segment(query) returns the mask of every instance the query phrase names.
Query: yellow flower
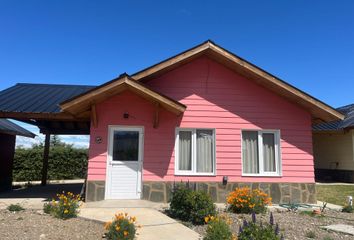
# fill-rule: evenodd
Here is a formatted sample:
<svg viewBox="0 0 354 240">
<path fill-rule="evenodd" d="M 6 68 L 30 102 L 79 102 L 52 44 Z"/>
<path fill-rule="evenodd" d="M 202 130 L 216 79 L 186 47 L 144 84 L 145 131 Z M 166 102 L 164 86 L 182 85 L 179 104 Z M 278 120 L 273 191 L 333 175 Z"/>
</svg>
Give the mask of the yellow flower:
<svg viewBox="0 0 354 240">
<path fill-rule="evenodd" d="M 204 218 L 206 224 L 207 222 L 208 224 L 209 219 L 208 215 L 207 217 Z"/>
<path fill-rule="evenodd" d="M 116 228 L 116 231 L 118 231 L 120 230 L 120 226 L 116 226 L 115 230 Z"/>
<path fill-rule="evenodd" d="M 67 214 L 69 212 L 66 208 L 64 211 L 64 214 Z"/>
<path fill-rule="evenodd" d="M 129 234 L 128 231 L 124 231 L 123 233 L 125 237 L 126 236 Z"/>
</svg>

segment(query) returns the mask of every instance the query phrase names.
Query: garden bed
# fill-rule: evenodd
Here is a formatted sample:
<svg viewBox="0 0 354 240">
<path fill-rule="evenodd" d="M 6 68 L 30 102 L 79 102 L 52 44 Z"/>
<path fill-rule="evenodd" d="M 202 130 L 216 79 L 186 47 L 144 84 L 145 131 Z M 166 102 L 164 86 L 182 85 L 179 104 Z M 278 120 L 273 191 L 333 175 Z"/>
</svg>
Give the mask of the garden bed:
<svg viewBox="0 0 354 240">
<path fill-rule="evenodd" d="M 58 219 L 46 214 L 44 214 L 37 210 L 27 210 L 16 212 L 10 212 L 7 210 L 0 210 L 0 225 L 1 239 L 17 239 L 21 240 L 28 239 L 52 240 L 67 239 L 78 239 L 93 240 L 102 239 L 102 235 L 104 234 L 104 229 L 102 224 L 78 218 L 74 218 L 66 220 Z"/>
<path fill-rule="evenodd" d="M 354 214 L 346 213 L 330 210 L 326 210 L 324 216 L 317 216 L 313 217 L 303 213 L 297 212 L 282 212 L 274 211 L 273 214 L 275 222 L 279 224 L 281 233 L 284 234 L 285 239 L 294 240 L 298 240 L 311 239 L 306 237 L 310 234 L 316 236 L 312 239 L 325 240 L 353 239 L 353 236 L 343 234 L 334 232 L 331 232 L 321 229 L 321 226 L 325 226 L 333 224 L 343 224 L 354 225 Z M 227 213 L 232 220 L 231 230 L 237 235 L 239 228 L 239 226 L 242 225 L 243 219 L 250 220 L 252 215 L 246 214 L 241 214 Z M 190 225 L 193 230 L 204 236 L 206 231 L 207 225 L 194 226 Z M 257 221 L 269 222 L 269 213 L 265 214 L 257 214 Z"/>
</svg>

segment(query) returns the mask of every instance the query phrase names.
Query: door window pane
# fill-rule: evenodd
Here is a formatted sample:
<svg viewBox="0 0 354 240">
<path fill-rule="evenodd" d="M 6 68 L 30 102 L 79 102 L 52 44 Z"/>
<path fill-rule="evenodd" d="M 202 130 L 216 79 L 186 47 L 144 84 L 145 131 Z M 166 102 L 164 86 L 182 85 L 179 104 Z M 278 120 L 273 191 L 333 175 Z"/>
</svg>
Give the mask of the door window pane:
<svg viewBox="0 0 354 240">
<path fill-rule="evenodd" d="M 139 132 L 137 131 L 114 131 L 113 144 L 113 160 L 126 161 L 138 161 L 139 151 Z"/>
<path fill-rule="evenodd" d="M 192 169 L 191 160 L 192 155 L 191 154 L 192 139 L 192 135 L 191 131 L 179 131 L 179 153 L 178 151 L 179 162 L 178 167 L 179 165 L 179 170 L 190 170 Z"/>
<path fill-rule="evenodd" d="M 197 138 L 196 142 L 197 144 L 196 148 L 197 154 L 196 152 L 197 160 L 197 172 L 202 173 L 212 173 L 213 171 L 213 166 L 214 166 L 213 162 L 214 156 L 213 158 L 214 153 L 213 146 L 213 131 L 211 130 L 196 130 Z"/>
<path fill-rule="evenodd" d="M 243 131 L 242 134 L 242 147 L 243 167 L 243 173 L 255 174 L 259 173 L 258 151 L 258 132 L 254 131 Z"/>
<path fill-rule="evenodd" d="M 275 152 L 275 137 L 273 133 L 264 133 L 262 134 L 263 142 L 263 151 L 264 171 L 267 172 L 276 172 Z"/>
</svg>

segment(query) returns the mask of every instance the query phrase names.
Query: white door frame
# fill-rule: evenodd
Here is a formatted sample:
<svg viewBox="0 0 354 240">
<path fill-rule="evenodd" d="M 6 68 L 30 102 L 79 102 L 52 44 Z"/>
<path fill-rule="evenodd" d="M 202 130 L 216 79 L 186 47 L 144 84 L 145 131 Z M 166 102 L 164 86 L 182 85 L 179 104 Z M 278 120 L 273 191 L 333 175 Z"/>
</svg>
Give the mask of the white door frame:
<svg viewBox="0 0 354 240">
<path fill-rule="evenodd" d="M 136 199 L 140 199 L 141 198 L 142 186 L 142 171 L 143 163 L 144 141 L 144 127 L 142 126 L 134 126 L 114 125 L 109 125 L 108 128 L 107 152 L 106 167 L 106 172 L 105 195 L 105 199 L 112 199 L 110 190 L 111 186 L 111 181 L 110 183 L 111 175 L 110 167 L 112 163 L 113 140 L 113 135 L 114 131 L 120 130 L 125 131 L 138 131 L 139 133 L 139 145 L 138 162 L 138 166 L 137 189 L 137 195 Z M 124 161 L 115 161 L 119 163 L 121 163 Z"/>
</svg>

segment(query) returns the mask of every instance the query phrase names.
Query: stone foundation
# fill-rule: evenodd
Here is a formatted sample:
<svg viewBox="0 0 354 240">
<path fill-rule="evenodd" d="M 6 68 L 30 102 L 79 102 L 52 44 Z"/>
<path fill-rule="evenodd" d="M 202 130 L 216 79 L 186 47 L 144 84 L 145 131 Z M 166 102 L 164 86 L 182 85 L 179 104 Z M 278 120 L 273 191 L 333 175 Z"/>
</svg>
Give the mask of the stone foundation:
<svg viewBox="0 0 354 240">
<path fill-rule="evenodd" d="M 104 200 L 105 196 L 105 181 L 87 181 L 86 184 L 86 200 L 87 202 L 92 201 L 97 201 Z"/>
<path fill-rule="evenodd" d="M 196 190 L 200 190 L 208 193 L 214 202 L 222 203 L 226 202 L 226 198 L 229 192 L 238 187 L 242 187 L 247 186 L 253 189 L 259 188 L 272 197 L 272 203 L 316 203 L 316 192 L 314 183 L 228 183 L 226 186 L 221 183 L 201 182 L 189 182 L 189 187 Z M 148 200 L 156 202 L 168 202 L 170 199 L 171 192 L 175 183 L 171 182 L 144 182 L 143 187 L 142 198 Z"/>
<path fill-rule="evenodd" d="M 214 202 L 222 203 L 226 203 L 226 198 L 229 192 L 238 187 L 242 187 L 247 186 L 253 189 L 259 188 L 272 197 L 272 202 L 277 204 L 280 203 L 316 203 L 316 192 L 314 183 L 228 183 L 226 186 L 221 183 L 209 182 L 189 182 L 189 187 L 195 190 L 200 190 L 208 193 Z M 170 200 L 171 192 L 175 183 L 173 182 L 143 182 L 142 199 L 157 202 L 167 202 Z M 104 200 L 105 194 L 105 181 L 87 181 L 86 192 L 86 201 L 97 201 Z"/>
</svg>

